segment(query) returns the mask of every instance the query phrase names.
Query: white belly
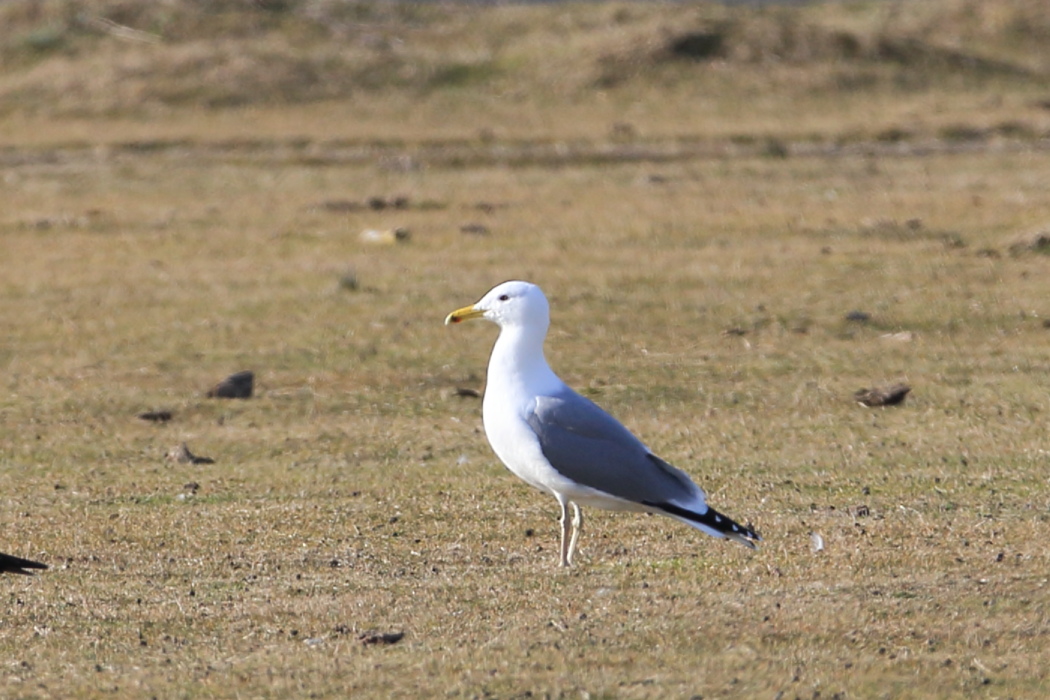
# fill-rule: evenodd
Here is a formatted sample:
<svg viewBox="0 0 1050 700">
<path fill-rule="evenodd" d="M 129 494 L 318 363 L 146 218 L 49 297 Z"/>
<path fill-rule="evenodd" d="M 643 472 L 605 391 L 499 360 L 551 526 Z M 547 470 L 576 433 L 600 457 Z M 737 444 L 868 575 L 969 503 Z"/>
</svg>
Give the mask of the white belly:
<svg viewBox="0 0 1050 700">
<path fill-rule="evenodd" d="M 506 467 L 524 481 L 537 488 L 552 494 L 557 492 L 557 482 L 564 480 L 550 465 L 544 457 L 537 437 L 522 415 L 517 412 L 507 411 L 504 405 L 501 410 L 493 410 L 490 402 L 486 400 L 483 411 L 483 418 L 486 435 L 493 450 Z"/>
</svg>

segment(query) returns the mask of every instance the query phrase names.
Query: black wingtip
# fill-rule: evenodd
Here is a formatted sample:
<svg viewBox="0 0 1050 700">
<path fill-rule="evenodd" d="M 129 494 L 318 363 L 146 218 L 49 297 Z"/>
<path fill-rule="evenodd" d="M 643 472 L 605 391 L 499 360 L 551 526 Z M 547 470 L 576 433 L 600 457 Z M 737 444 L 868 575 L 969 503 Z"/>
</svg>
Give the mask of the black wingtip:
<svg viewBox="0 0 1050 700">
<path fill-rule="evenodd" d="M 763 541 L 761 535 L 751 528 L 740 524 L 719 512 L 709 507 L 705 513 L 699 514 L 684 508 L 668 503 L 658 503 L 646 502 L 645 505 L 659 509 L 670 515 L 676 516 L 707 527 L 732 540 L 754 549 L 756 548 L 755 542 Z"/>
<path fill-rule="evenodd" d="M 49 567 L 45 564 L 5 554 L 0 553 L 0 573 L 11 573 L 23 575 L 31 575 L 34 573 L 29 569 L 45 570 Z"/>
</svg>

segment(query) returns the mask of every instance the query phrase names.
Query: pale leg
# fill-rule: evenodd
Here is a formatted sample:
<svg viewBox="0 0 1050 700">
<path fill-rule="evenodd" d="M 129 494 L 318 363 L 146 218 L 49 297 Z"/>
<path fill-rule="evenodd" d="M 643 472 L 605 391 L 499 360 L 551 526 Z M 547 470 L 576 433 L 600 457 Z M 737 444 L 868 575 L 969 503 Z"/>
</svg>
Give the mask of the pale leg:
<svg viewBox="0 0 1050 700">
<path fill-rule="evenodd" d="M 568 516 L 568 502 L 559 498 L 559 503 L 561 507 L 561 516 L 560 520 L 561 528 L 561 553 L 560 566 L 565 567 L 570 566 L 571 560 L 572 546 L 575 540 L 570 535 L 570 529 L 572 525 Z M 576 504 L 573 504 L 574 509 Z"/>
<path fill-rule="evenodd" d="M 575 502 L 570 502 L 573 510 L 572 527 L 572 533 L 568 548 L 567 562 L 571 565 L 574 553 L 582 527 L 583 518 L 582 511 Z"/>
</svg>

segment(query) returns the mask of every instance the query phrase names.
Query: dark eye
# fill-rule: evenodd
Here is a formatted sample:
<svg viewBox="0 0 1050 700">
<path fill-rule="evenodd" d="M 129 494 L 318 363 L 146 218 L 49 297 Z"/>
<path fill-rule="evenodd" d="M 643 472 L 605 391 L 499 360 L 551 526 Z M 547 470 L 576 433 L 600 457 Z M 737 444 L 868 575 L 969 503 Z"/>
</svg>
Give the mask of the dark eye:
<svg viewBox="0 0 1050 700">
<path fill-rule="evenodd" d="M 501 301 L 508 301 L 510 297 L 506 294 L 504 294 L 499 297 L 500 302 Z"/>
</svg>

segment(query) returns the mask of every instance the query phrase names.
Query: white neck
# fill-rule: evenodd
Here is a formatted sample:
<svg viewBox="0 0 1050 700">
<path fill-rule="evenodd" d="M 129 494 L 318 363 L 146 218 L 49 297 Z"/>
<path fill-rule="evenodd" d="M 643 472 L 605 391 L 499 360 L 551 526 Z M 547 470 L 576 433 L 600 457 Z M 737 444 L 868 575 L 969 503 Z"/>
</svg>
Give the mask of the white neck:
<svg viewBox="0 0 1050 700">
<path fill-rule="evenodd" d="M 543 351 L 546 329 L 541 333 L 526 333 L 520 326 L 503 327 L 493 349 L 488 366 L 488 383 L 485 394 L 516 395 L 528 400 L 539 393 L 552 393 L 562 386 L 561 380 L 555 375 L 546 362 Z"/>
</svg>

